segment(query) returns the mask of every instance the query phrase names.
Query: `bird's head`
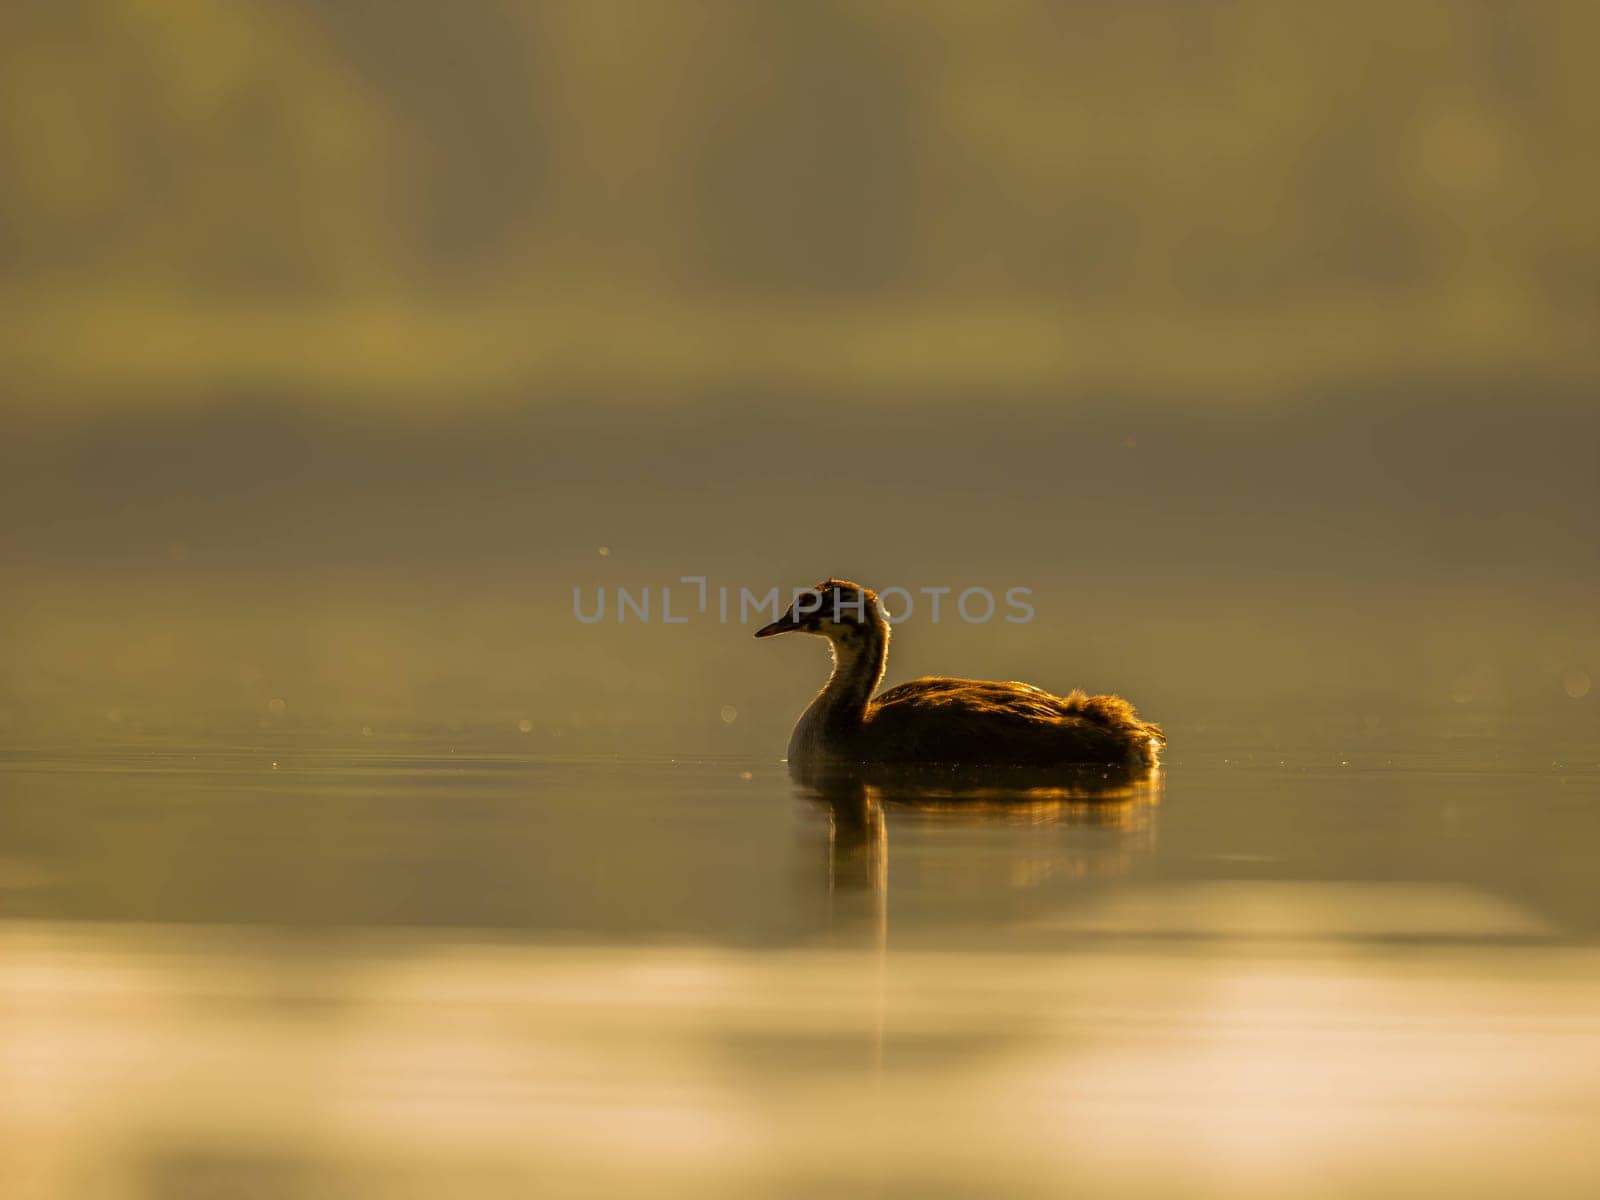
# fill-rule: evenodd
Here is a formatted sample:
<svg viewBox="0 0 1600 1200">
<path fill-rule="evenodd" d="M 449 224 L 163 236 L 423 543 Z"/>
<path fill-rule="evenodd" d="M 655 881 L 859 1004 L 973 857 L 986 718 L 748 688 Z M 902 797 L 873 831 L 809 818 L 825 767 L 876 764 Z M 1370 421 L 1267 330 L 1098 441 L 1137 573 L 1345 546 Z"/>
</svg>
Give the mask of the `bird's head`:
<svg viewBox="0 0 1600 1200">
<path fill-rule="evenodd" d="M 824 636 L 836 644 L 862 642 L 887 630 L 887 624 L 877 593 L 853 582 L 830 578 L 798 594 L 792 606 L 775 621 L 756 631 L 755 636 L 761 638 L 796 631 Z"/>
</svg>

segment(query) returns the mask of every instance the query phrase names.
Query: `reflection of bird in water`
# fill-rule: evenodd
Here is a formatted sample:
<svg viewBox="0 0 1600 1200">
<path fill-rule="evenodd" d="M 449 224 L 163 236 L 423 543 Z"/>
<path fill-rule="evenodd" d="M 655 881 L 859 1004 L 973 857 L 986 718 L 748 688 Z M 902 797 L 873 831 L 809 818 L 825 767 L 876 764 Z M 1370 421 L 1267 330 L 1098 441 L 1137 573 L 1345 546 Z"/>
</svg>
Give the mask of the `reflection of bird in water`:
<svg viewBox="0 0 1600 1200">
<path fill-rule="evenodd" d="M 812 795 L 826 805 L 828 814 L 828 880 L 829 890 L 883 892 L 887 882 L 887 833 L 883 805 L 866 787 L 824 787 L 813 789 Z"/>
<path fill-rule="evenodd" d="M 1056 695 L 1026 684 L 931 677 L 915 680 L 872 696 L 885 671 L 890 630 L 876 593 L 853 583 L 830 578 L 801 596 L 785 615 L 755 633 L 760 638 L 797 630 L 827 637 L 835 660 L 831 677 L 795 727 L 788 750 L 790 764 L 806 768 L 826 763 L 982 764 L 1048 767 L 1089 764 L 1151 767 L 1166 741 L 1159 725 L 1141 720 L 1131 704 L 1117 696 Z"/>
<path fill-rule="evenodd" d="M 1122 766 L 1113 768 L 975 768 L 911 767 L 883 764 L 855 764 L 813 769 L 791 767 L 802 794 L 826 806 L 829 819 L 829 890 L 872 892 L 881 896 L 888 887 L 888 835 L 886 815 L 944 825 L 1077 826 L 1125 834 L 1114 843 L 1096 841 L 1069 853 L 1058 839 L 1039 845 L 1043 858 L 1035 863 L 1026 855 L 1012 860 L 1012 865 L 1031 864 L 1030 880 L 1065 871 L 1072 876 L 1122 874 L 1131 862 L 1130 854 L 1153 845 L 1155 809 L 1161 798 L 1161 774 L 1156 768 Z"/>
<path fill-rule="evenodd" d="M 1154 808 L 1160 798 L 1160 772 L 1154 767 L 1007 768 L 903 766 L 867 763 L 807 767 L 790 764 L 801 794 L 825 806 L 827 813 L 827 924 L 834 944 L 873 949 L 878 970 L 867 985 L 873 990 L 873 1067 L 880 1071 L 884 1060 L 889 932 L 889 848 L 886 809 L 910 818 L 1018 826 L 1022 852 L 1005 855 L 1002 895 L 1032 896 L 1036 886 L 1064 870 L 1074 877 L 1124 873 L 1132 860 L 1129 843 L 1154 844 Z M 1059 824 L 1080 825 L 1119 832 L 1111 841 L 1096 836 L 1074 851 L 1040 827 Z M 963 920 L 973 917 L 971 878 L 954 896 Z M 978 864 L 982 885 L 995 882 L 984 868 L 985 856 L 956 855 L 951 863 Z"/>
</svg>

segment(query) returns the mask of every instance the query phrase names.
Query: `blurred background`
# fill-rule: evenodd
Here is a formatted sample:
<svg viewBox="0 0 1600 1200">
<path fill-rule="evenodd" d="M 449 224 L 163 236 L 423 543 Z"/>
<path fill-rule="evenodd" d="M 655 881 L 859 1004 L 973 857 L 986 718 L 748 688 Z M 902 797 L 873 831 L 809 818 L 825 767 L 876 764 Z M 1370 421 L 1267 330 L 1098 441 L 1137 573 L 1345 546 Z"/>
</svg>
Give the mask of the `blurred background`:
<svg viewBox="0 0 1600 1200">
<path fill-rule="evenodd" d="M 0 4 L 0 1194 L 37 1198 L 954 1195 L 1286 1196 L 1600 1195 L 1600 907 L 1595 897 L 1600 659 L 1600 6 L 1581 0 L 651 3 L 350 0 L 9 0 Z M 1172 734 L 1166 772 L 1142 789 L 966 803 L 874 792 L 797 795 L 779 756 L 826 663 L 813 639 L 755 643 L 737 600 L 835 575 L 920 595 L 895 637 L 889 682 L 935 672 L 1123 692 Z M 1031 589 L 1032 622 L 933 620 L 920 588 Z M 651 620 L 617 620 L 618 589 L 652 596 Z"/>
<path fill-rule="evenodd" d="M 840 573 L 875 585 L 1033 588 L 1032 625 L 909 622 L 898 634 L 891 680 L 931 671 L 1123 690 L 1172 727 L 1201 729 L 1214 716 L 1319 704 L 1377 722 L 1398 706 L 1593 721 L 1600 427 L 1600 85 L 1591 64 L 1600 12 L 1582 1 L 1318 5 L 1274 3 L 496 3 L 17 1 L 0 16 L 0 732 L 474 723 L 524 738 L 529 750 L 781 753 L 789 724 L 823 669 L 815 647 L 753 645 L 739 624 L 577 623 L 572 591 L 672 585 L 685 573 L 762 591 Z"/>
</svg>

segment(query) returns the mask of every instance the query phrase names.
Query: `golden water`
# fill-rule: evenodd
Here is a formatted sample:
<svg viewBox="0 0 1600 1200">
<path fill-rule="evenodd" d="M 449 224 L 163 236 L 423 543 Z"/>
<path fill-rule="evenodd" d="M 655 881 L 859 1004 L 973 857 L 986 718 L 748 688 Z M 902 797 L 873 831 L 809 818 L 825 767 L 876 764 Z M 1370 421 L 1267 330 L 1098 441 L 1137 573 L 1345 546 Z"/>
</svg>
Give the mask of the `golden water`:
<svg viewBox="0 0 1600 1200">
<path fill-rule="evenodd" d="M 1100 803 L 1046 796 L 965 804 L 882 791 L 829 807 L 767 760 L 534 759 L 495 730 L 346 738 L 304 730 L 204 738 L 11 745 L 0 768 L 0 1193 L 20 1197 L 556 1195 L 1209 1195 L 1578 1194 L 1600 1182 L 1590 1134 L 1600 1114 L 1600 910 L 1588 852 L 1600 830 L 1600 769 L 1572 744 L 1559 762 L 1534 735 L 1458 743 L 1439 728 L 1400 747 L 1265 746 L 1238 732 L 1176 753 L 1159 783 Z"/>
</svg>

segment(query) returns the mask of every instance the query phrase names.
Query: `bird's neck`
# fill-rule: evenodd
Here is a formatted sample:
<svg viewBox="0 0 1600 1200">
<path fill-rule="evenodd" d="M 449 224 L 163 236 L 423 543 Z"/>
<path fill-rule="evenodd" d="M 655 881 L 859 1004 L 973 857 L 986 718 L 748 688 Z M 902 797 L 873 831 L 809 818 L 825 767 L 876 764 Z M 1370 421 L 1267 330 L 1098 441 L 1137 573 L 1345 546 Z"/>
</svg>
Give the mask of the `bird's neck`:
<svg viewBox="0 0 1600 1200">
<path fill-rule="evenodd" d="M 888 646 L 888 628 L 880 626 L 853 640 L 830 641 L 834 664 L 829 679 L 808 710 L 796 732 L 798 738 L 803 730 L 808 740 L 832 742 L 860 728 L 872 696 L 885 672 Z"/>
</svg>

